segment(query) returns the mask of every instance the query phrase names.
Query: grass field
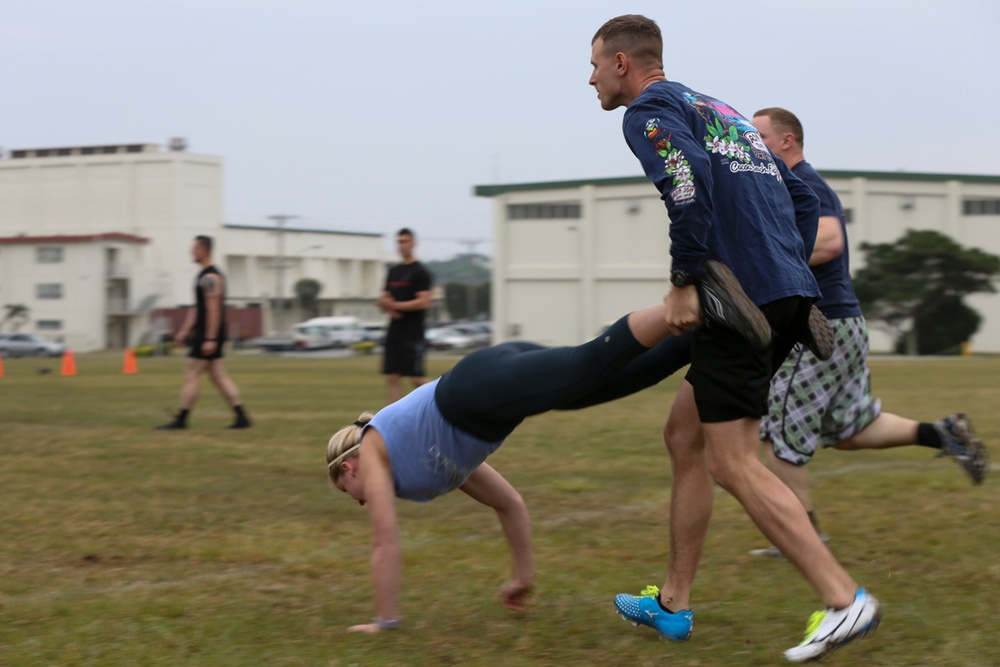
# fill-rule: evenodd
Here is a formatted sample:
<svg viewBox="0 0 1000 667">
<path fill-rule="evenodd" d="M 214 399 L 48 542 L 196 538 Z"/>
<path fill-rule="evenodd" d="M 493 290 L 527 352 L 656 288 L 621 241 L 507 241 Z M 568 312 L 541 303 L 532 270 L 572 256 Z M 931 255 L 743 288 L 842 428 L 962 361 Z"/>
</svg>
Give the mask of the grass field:
<svg viewBox="0 0 1000 667">
<path fill-rule="evenodd" d="M 182 358 L 140 359 L 138 375 L 122 375 L 120 357 L 77 356 L 78 376 L 62 377 L 57 360 L 6 359 L 0 393 L 0 666 L 180 666 L 546 665 L 729 666 L 781 664 L 781 651 L 798 642 L 816 598 L 788 563 L 751 559 L 745 551 L 766 545 L 737 503 L 720 492 L 695 592 L 695 633 L 687 644 L 661 643 L 648 628 L 633 629 L 612 613 L 612 595 L 662 581 L 665 569 L 670 472 L 659 431 L 679 381 L 585 412 L 550 414 L 528 420 L 490 461 L 523 493 L 533 514 L 536 542 L 537 591 L 530 613 L 516 616 L 496 603 L 496 591 L 509 571 L 506 548 L 494 516 L 458 492 L 425 505 L 400 502 L 404 555 L 403 630 L 371 636 L 346 634 L 345 627 L 371 618 L 367 513 L 342 495 L 332 496 L 325 481 L 324 449 L 329 433 L 384 400 L 377 356 L 336 359 L 235 356 L 227 362 L 257 425 L 246 432 L 221 429 L 232 417 L 207 381 L 187 432 L 153 432 L 176 404 Z M 966 667 L 1000 665 L 1000 475 L 973 488 L 955 464 L 916 447 L 883 452 L 822 452 L 813 464 L 814 502 L 834 549 L 853 576 L 882 598 L 884 621 L 876 637 L 832 655 L 828 663 L 850 665 L 950 665 Z M 877 360 L 872 363 L 874 386 L 887 410 L 927 421 L 959 408 L 967 411 L 996 459 L 1000 459 L 1000 357 L 944 360 Z M 431 360 L 433 376 L 449 368 L 454 357 Z"/>
</svg>

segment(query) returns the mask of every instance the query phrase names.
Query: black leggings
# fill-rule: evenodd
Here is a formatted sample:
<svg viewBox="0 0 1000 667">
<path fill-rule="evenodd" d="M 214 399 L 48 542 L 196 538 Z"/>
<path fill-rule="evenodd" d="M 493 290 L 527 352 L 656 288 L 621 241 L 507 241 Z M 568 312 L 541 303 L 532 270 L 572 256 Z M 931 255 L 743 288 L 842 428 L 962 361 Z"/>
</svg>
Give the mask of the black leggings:
<svg viewBox="0 0 1000 667">
<path fill-rule="evenodd" d="M 450 371 L 441 377 L 435 391 L 435 400 L 444 417 L 456 427 L 487 441 L 498 441 L 507 437 L 526 417 L 555 409 L 577 409 L 616 399 L 653 385 L 690 362 L 690 336 L 669 337 L 652 349 L 642 346 L 627 328 L 627 317 L 623 317 L 597 338 L 580 346 L 551 348 L 525 342 L 510 342 L 477 351 L 465 357 Z"/>
</svg>

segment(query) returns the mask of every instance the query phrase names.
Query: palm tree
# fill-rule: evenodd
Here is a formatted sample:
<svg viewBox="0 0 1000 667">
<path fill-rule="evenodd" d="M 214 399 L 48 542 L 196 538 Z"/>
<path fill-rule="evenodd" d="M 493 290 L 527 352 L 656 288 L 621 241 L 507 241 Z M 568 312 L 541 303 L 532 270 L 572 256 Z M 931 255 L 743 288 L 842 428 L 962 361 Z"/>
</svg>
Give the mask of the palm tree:
<svg viewBox="0 0 1000 667">
<path fill-rule="evenodd" d="M 8 304 L 4 306 L 6 312 L 2 321 L 0 321 L 0 330 L 5 325 L 9 323 L 12 331 L 17 332 L 22 325 L 26 324 L 29 320 L 29 308 L 22 304 Z"/>
</svg>

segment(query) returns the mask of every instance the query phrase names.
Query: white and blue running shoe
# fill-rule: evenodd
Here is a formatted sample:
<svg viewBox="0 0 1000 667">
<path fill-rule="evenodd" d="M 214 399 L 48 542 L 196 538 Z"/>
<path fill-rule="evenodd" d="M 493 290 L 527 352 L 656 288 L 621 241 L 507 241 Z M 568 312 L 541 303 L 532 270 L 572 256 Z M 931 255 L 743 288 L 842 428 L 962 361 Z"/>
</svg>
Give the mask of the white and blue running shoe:
<svg viewBox="0 0 1000 667">
<path fill-rule="evenodd" d="M 878 600 L 862 588 L 858 588 L 853 604 L 841 610 L 829 609 L 816 612 L 810 617 L 803 642 L 797 646 L 785 651 L 784 655 L 788 661 L 797 663 L 818 660 L 844 645 L 873 633 L 879 625 L 881 614 Z"/>
</svg>

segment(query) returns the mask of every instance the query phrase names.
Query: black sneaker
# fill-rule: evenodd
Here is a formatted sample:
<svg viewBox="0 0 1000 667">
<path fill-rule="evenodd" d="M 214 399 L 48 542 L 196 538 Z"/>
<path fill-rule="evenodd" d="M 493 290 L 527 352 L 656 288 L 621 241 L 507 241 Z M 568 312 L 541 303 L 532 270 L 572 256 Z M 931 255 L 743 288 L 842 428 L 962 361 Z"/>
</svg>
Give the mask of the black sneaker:
<svg viewBox="0 0 1000 667">
<path fill-rule="evenodd" d="M 248 428 L 252 426 L 252 421 L 248 418 L 237 418 L 233 423 L 226 427 L 226 429 L 243 429 Z"/>
<path fill-rule="evenodd" d="M 772 329 L 763 313 L 749 298 L 742 289 L 737 278 L 727 266 L 715 260 L 710 260 L 706 262 L 703 274 L 697 284 L 697 288 L 704 323 L 708 326 L 718 326 L 730 329 L 743 336 L 757 349 L 762 351 L 767 349 L 771 343 Z"/>
<path fill-rule="evenodd" d="M 961 465 L 970 478 L 973 484 L 980 484 L 983 480 L 989 467 L 989 458 L 982 441 L 975 435 L 971 422 L 964 413 L 953 413 L 934 423 L 935 428 L 942 439 L 942 448 L 938 456 L 950 456 Z"/>
<path fill-rule="evenodd" d="M 821 361 L 829 360 L 833 355 L 835 343 L 835 334 L 831 324 L 827 318 L 814 304 L 810 309 L 808 326 L 800 342 Z"/>
</svg>

